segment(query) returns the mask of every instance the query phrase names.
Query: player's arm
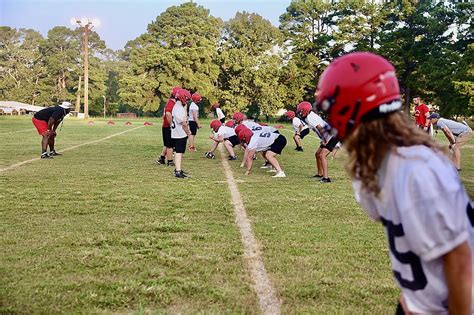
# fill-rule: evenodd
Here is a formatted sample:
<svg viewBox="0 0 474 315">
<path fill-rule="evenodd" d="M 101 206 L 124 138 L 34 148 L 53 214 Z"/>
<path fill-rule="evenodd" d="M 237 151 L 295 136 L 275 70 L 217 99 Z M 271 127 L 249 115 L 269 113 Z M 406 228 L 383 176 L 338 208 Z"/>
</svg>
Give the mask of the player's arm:
<svg viewBox="0 0 474 315">
<path fill-rule="evenodd" d="M 253 157 L 255 154 L 256 153 L 256 149 L 250 149 L 250 150 L 247 148 L 245 153 L 246 155 L 247 168 L 246 175 L 250 175 L 251 174 L 251 170 L 253 161 Z"/>
<path fill-rule="evenodd" d="M 443 256 L 444 268 L 444 272 L 448 289 L 448 308 L 450 314 L 471 314 L 472 267 L 471 256 L 471 251 L 467 240 L 465 242 L 455 248 Z"/>
<path fill-rule="evenodd" d="M 198 118 L 197 111 L 195 110 L 192 111 L 192 116 L 197 125 L 198 128 L 201 128 L 201 125 Z"/>
<path fill-rule="evenodd" d="M 181 124 L 183 129 L 188 136 L 191 135 L 190 129 L 189 128 L 188 121 L 185 119 L 184 119 L 179 123 Z"/>
<path fill-rule="evenodd" d="M 319 132 L 319 134 L 320 134 L 322 138 L 321 140 L 322 140 L 324 145 L 327 144 L 328 141 L 326 139 L 326 132 L 322 126 L 318 124 L 316 127 Z"/>
<path fill-rule="evenodd" d="M 446 137 L 450 143 L 450 145 L 456 144 L 455 143 L 455 137 L 451 131 L 448 127 L 443 127 L 442 130 Z"/>
<path fill-rule="evenodd" d="M 172 125 L 172 116 L 171 112 L 165 112 L 165 114 L 167 121 L 170 126 Z"/>
<path fill-rule="evenodd" d="M 428 130 L 431 120 L 429 118 L 430 114 L 429 110 L 427 110 L 424 115 L 426 119 L 425 120 L 424 130 Z"/>
<path fill-rule="evenodd" d="M 224 137 L 221 135 L 216 137 L 214 136 L 210 136 L 210 139 L 216 142 L 220 143 L 224 141 Z"/>
</svg>

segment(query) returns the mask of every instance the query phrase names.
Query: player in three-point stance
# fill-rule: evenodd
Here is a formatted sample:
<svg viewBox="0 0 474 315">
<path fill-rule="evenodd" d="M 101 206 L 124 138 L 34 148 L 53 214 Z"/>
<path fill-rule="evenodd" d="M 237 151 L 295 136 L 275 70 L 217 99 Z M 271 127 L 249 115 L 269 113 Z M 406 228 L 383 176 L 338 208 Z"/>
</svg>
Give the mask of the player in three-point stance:
<svg viewBox="0 0 474 315">
<path fill-rule="evenodd" d="M 302 141 L 301 141 L 305 136 L 309 134 L 309 129 L 308 127 L 300 118 L 296 117 L 295 112 L 290 110 L 285 113 L 285 115 L 292 123 L 293 128 L 295 132 L 293 138 L 296 145 L 296 149 L 294 150 L 298 151 L 303 152 Z"/>
<path fill-rule="evenodd" d="M 174 166 L 173 157 L 174 141 L 171 136 L 172 112 L 174 106 L 176 101 L 176 93 L 182 88 L 178 87 L 173 87 L 171 93 L 170 97 L 167 102 L 164 109 L 163 114 L 162 135 L 164 146 L 160 156 L 155 162 L 158 164 L 163 164 L 163 165 L 167 162 L 167 166 Z"/>
<path fill-rule="evenodd" d="M 318 136 L 321 141 L 320 146 L 315 153 L 317 174 L 312 177 L 319 178 L 321 183 L 329 183 L 331 181 L 328 175 L 328 156 L 334 149 L 339 141 L 336 137 L 330 136 L 326 129 L 327 123 L 323 119 L 312 110 L 312 105 L 308 102 L 305 101 L 300 103 L 297 107 L 297 115 L 301 117 Z"/>
<path fill-rule="evenodd" d="M 246 163 L 247 167 L 246 175 L 250 175 L 254 156 L 256 152 L 262 152 L 265 158 L 275 169 L 277 173 L 273 177 L 275 178 L 286 177 L 286 175 L 280 166 L 276 156 L 281 153 L 287 142 L 286 138 L 281 134 L 273 132 L 269 129 L 256 131 L 253 131 L 242 124 L 236 129 L 240 143 L 246 143 L 246 147 L 244 156 L 247 160 L 243 163 Z"/>
<path fill-rule="evenodd" d="M 395 279 L 401 290 L 400 302 L 397 307 L 397 314 L 471 314 L 474 310 L 472 306 L 472 262 L 474 210 L 457 172 L 441 147 L 425 132 L 415 126 L 406 115 L 400 112 L 401 104 L 399 87 L 394 67 L 382 57 L 374 54 L 357 52 L 346 55 L 335 60 L 326 68 L 319 81 L 317 103 L 319 108 L 327 112 L 329 124 L 343 141 L 349 156 L 347 168 L 352 179 L 356 198 L 371 218 L 382 223 L 388 239 L 390 259 Z"/>
<path fill-rule="evenodd" d="M 186 150 L 187 140 L 188 136 L 191 135 L 189 128 L 187 117 L 186 109 L 185 107 L 191 99 L 191 95 L 189 91 L 184 89 L 180 89 L 176 94 L 176 98 L 177 100 L 173 108 L 172 112 L 172 116 L 173 120 L 171 126 L 171 136 L 175 143 L 175 169 L 174 173 L 175 177 L 179 178 L 183 178 L 187 177 L 182 168 L 182 157 Z"/>
<path fill-rule="evenodd" d="M 198 150 L 196 148 L 195 146 L 194 139 L 197 133 L 197 129 L 201 128 L 201 126 L 199 122 L 199 109 L 198 105 L 201 101 L 201 97 L 199 93 L 194 93 L 191 97 L 192 101 L 190 105 L 189 106 L 188 114 L 189 114 L 188 120 L 189 122 L 189 126 L 191 134 L 189 137 L 189 150 L 194 152 Z"/>
<path fill-rule="evenodd" d="M 214 131 L 214 135 L 209 137 L 213 142 L 210 151 L 206 152 L 205 156 L 208 158 L 214 158 L 215 154 L 214 153 L 219 143 L 223 143 L 225 147 L 229 154 L 228 160 L 238 160 L 233 149 L 236 145 L 240 144 L 235 131 L 233 128 L 222 124 L 219 120 L 215 119 L 215 120 L 211 121 L 210 126 L 213 131 Z"/>
</svg>

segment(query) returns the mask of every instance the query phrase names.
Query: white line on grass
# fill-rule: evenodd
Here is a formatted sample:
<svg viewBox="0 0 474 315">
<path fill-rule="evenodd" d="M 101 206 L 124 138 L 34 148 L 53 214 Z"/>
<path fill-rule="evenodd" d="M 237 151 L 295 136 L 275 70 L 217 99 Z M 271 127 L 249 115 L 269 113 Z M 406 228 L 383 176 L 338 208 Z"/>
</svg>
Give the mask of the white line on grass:
<svg viewBox="0 0 474 315">
<path fill-rule="evenodd" d="M 60 151 L 63 152 L 75 149 L 79 147 L 104 141 L 113 137 L 144 127 L 145 126 L 139 126 L 132 129 L 127 130 L 114 134 L 111 135 L 104 138 L 87 142 L 67 148 L 66 148 Z M 30 163 L 40 159 L 39 157 L 17 163 L 9 166 L 0 170 L 0 172 L 2 172 L 10 170 L 18 167 L 22 165 Z"/>
<path fill-rule="evenodd" d="M 29 128 L 31 129 L 26 129 L 15 131 L 8 132 L 4 133 L 0 133 L 0 135 L 4 135 L 9 134 L 23 132 L 28 131 L 32 131 L 36 129 L 34 128 Z"/>
<path fill-rule="evenodd" d="M 244 205 L 231 169 L 224 152 L 222 146 L 219 146 L 221 158 L 232 199 L 236 223 L 239 229 L 244 247 L 244 257 L 247 261 L 253 283 L 253 287 L 257 294 L 259 302 L 260 308 L 263 314 L 280 314 L 281 303 L 277 296 L 266 271 L 258 244 L 253 234 L 251 225 L 246 213 Z"/>
</svg>

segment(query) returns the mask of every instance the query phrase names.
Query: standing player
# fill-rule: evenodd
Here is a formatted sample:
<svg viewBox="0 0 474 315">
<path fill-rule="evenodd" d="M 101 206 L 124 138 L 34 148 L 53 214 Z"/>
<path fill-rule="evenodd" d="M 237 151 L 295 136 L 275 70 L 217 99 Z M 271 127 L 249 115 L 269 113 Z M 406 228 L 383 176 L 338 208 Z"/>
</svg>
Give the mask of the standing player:
<svg viewBox="0 0 474 315">
<path fill-rule="evenodd" d="M 225 122 L 225 116 L 223 112 L 220 108 L 220 106 L 218 102 L 216 102 L 212 105 L 212 109 L 214 110 L 216 118 L 222 123 L 224 124 Z"/>
<path fill-rule="evenodd" d="M 292 121 L 293 128 L 295 132 L 295 134 L 293 137 L 294 140 L 296 145 L 296 149 L 294 150 L 298 151 L 303 152 L 302 141 L 301 141 L 305 136 L 309 134 L 309 130 L 308 125 L 304 124 L 302 120 L 295 116 L 295 112 L 290 110 L 285 113 L 285 115 L 288 119 Z"/>
<path fill-rule="evenodd" d="M 320 146 L 315 153 L 317 174 L 312 177 L 319 178 L 321 183 L 327 183 L 331 182 L 331 181 L 328 175 L 328 161 L 327 157 L 334 149 L 339 141 L 336 137 L 330 136 L 326 130 L 327 124 L 319 115 L 312 111 L 312 105 L 308 102 L 301 102 L 297 107 L 297 112 L 299 116 L 306 120 L 305 121 L 318 136 L 321 141 Z"/>
<path fill-rule="evenodd" d="M 198 117 L 199 117 L 199 108 L 197 104 L 201 102 L 201 98 L 200 94 L 196 93 L 195 93 L 191 96 L 192 102 L 189 107 L 189 116 L 188 118 L 189 122 L 189 126 L 191 133 L 189 137 L 189 150 L 194 152 L 197 151 L 197 150 L 194 143 L 194 139 L 197 133 L 197 129 L 201 128 Z"/>
<path fill-rule="evenodd" d="M 252 132 L 249 128 L 244 126 L 239 128 L 239 132 L 238 135 L 239 141 L 246 144 L 246 150 L 245 154 L 247 167 L 246 175 L 250 175 L 254 156 L 256 152 L 262 152 L 266 160 L 276 169 L 277 173 L 272 177 L 276 178 L 285 177 L 287 176 L 281 168 L 277 159 L 276 160 L 276 155 L 281 153 L 287 142 L 286 138 L 282 134 L 271 132 L 269 130 Z"/>
<path fill-rule="evenodd" d="M 318 85 L 318 106 L 329 114 L 329 122 L 344 143 L 349 155 L 347 168 L 353 181 L 356 198 L 371 218 L 382 223 L 388 239 L 390 259 L 394 277 L 402 291 L 396 314 L 472 314 L 472 262 L 474 210 L 456 171 L 443 152 L 430 136 L 416 128 L 406 115 L 400 112 L 401 106 L 399 87 L 394 67 L 382 57 L 371 53 L 350 53 L 335 60 L 325 70 Z"/>
<path fill-rule="evenodd" d="M 62 154 L 55 151 L 55 142 L 56 132 L 57 128 L 66 115 L 71 111 L 72 105 L 70 102 L 62 102 L 60 106 L 48 107 L 43 109 L 34 114 L 32 121 L 38 132 L 42 137 L 41 148 L 42 150 L 41 159 L 48 159 Z M 49 146 L 50 151 L 48 154 L 47 150 Z"/>
<path fill-rule="evenodd" d="M 233 149 L 235 146 L 239 144 L 239 141 L 236 134 L 234 129 L 228 126 L 222 124 L 219 120 L 215 119 L 215 120 L 211 121 L 210 126 L 212 130 L 213 130 L 215 134 L 209 137 L 213 142 L 210 151 L 205 154 L 207 158 L 214 158 L 214 153 L 219 143 L 224 143 L 224 145 L 229 154 L 228 160 L 237 160 L 236 156 Z"/>
<path fill-rule="evenodd" d="M 430 133 L 430 121 L 429 117 L 430 113 L 428 106 L 422 102 L 421 97 L 417 96 L 413 99 L 415 106 L 415 110 L 414 114 L 415 118 L 415 123 L 417 127 L 423 130 L 428 133 Z"/>
<path fill-rule="evenodd" d="M 163 165 L 167 162 L 167 166 L 174 166 L 173 157 L 174 140 L 171 137 L 172 112 L 172 111 L 176 101 L 176 96 L 177 92 L 182 88 L 178 87 L 174 87 L 171 92 L 170 98 L 168 100 L 165 106 L 163 113 L 162 134 L 163 142 L 164 146 L 160 157 L 156 161 L 157 164 L 163 164 Z M 167 160 L 165 162 L 165 155 Z"/>
<path fill-rule="evenodd" d="M 176 95 L 177 101 L 174 106 L 172 112 L 172 116 L 173 120 L 171 126 L 171 136 L 175 143 L 175 165 L 176 165 L 174 173 L 175 177 L 179 178 L 183 178 L 187 177 L 184 173 L 181 166 L 182 162 L 182 157 L 186 149 L 187 139 L 190 134 L 186 111 L 185 107 L 191 99 L 191 95 L 189 91 L 184 89 L 180 89 Z"/>
</svg>

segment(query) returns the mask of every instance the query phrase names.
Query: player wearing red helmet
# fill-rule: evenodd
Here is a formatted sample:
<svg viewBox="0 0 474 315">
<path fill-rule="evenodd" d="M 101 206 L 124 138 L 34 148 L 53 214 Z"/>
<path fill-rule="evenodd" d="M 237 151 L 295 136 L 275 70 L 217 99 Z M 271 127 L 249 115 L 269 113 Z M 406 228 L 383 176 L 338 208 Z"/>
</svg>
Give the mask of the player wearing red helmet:
<svg viewBox="0 0 474 315">
<path fill-rule="evenodd" d="M 226 126 L 232 128 L 236 127 L 235 126 L 234 121 L 230 120 L 226 122 L 225 125 Z"/>
<path fill-rule="evenodd" d="M 229 154 L 228 160 L 237 160 L 236 156 L 233 149 L 235 146 L 239 144 L 239 141 L 236 134 L 234 129 L 230 127 L 223 125 L 220 120 L 214 119 L 216 120 L 211 121 L 210 126 L 214 133 L 214 134 L 209 137 L 213 142 L 210 151 L 206 152 L 205 156 L 208 158 L 214 158 L 214 153 L 219 143 L 224 143 L 224 145 Z"/>
<path fill-rule="evenodd" d="M 287 142 L 285 137 L 278 133 L 273 132 L 269 129 L 263 130 L 253 131 L 241 123 L 236 129 L 238 136 L 240 142 L 246 144 L 246 148 L 244 156 L 247 167 L 246 175 L 250 175 L 253 161 L 253 156 L 258 152 L 262 152 L 264 157 L 273 167 L 276 171 L 276 173 L 273 177 L 277 178 L 286 176 L 284 172 L 281 168 L 277 159 L 276 160 L 276 155 L 281 153 Z M 244 162 L 241 166 L 245 166 Z"/>
<path fill-rule="evenodd" d="M 163 113 L 162 134 L 164 146 L 160 157 L 156 161 L 157 164 L 166 164 L 165 157 L 166 157 L 168 167 L 174 165 L 173 159 L 173 155 L 174 141 L 171 137 L 172 112 L 176 99 L 176 93 L 179 91 L 180 87 L 172 87 L 171 94 L 165 106 Z"/>
<path fill-rule="evenodd" d="M 344 141 L 349 157 L 347 168 L 352 179 L 356 198 L 371 218 L 383 224 L 388 240 L 393 273 L 402 293 L 396 312 L 427 314 L 471 314 L 474 310 L 472 306 L 472 263 L 474 209 L 455 169 L 441 147 L 427 134 L 415 126 L 406 115 L 400 112 L 401 104 L 399 87 L 394 67 L 382 57 L 371 53 L 352 53 L 334 60 L 323 73 L 318 84 L 317 106 L 328 113 L 330 125 Z"/>
<path fill-rule="evenodd" d="M 319 137 L 321 141 L 320 146 L 315 153 L 316 165 L 317 174 L 312 177 L 319 178 L 321 183 L 329 183 L 331 181 L 328 175 L 328 156 L 334 149 L 339 141 L 336 137 L 332 137 L 327 131 L 328 124 L 318 115 L 312 110 L 312 105 L 308 102 L 301 102 L 297 107 L 297 113 Z"/>
<path fill-rule="evenodd" d="M 218 102 L 215 102 L 212 106 L 212 110 L 214 111 L 215 115 L 216 118 L 222 122 L 220 123 L 225 123 L 225 116 L 223 112 L 220 108 L 220 106 Z"/>
<path fill-rule="evenodd" d="M 174 174 L 176 178 L 183 178 L 187 177 L 184 173 L 181 167 L 182 155 L 185 153 L 187 141 L 188 136 L 191 134 L 189 128 L 185 106 L 187 106 L 187 103 L 191 101 L 191 95 L 189 91 L 184 89 L 180 89 L 176 94 L 177 101 L 174 106 L 172 112 L 172 116 L 173 120 L 171 126 L 171 136 L 175 143 L 175 164 L 176 166 Z"/>
<path fill-rule="evenodd" d="M 189 137 L 189 150 L 192 151 L 197 151 L 197 150 L 194 143 L 194 139 L 197 133 L 197 129 L 201 128 L 201 126 L 199 122 L 199 109 L 198 105 L 201 101 L 201 97 L 199 93 L 194 93 L 191 97 L 192 102 L 191 103 L 189 107 L 188 114 L 189 127 L 191 132 L 191 134 Z"/>
<path fill-rule="evenodd" d="M 300 151 L 303 152 L 302 141 L 301 141 L 305 136 L 309 134 L 309 129 L 307 125 L 298 117 L 296 117 L 295 112 L 290 110 L 285 113 L 285 115 L 289 121 L 290 120 L 292 123 L 295 134 L 293 137 L 294 140 L 296 145 L 296 151 Z"/>
</svg>

